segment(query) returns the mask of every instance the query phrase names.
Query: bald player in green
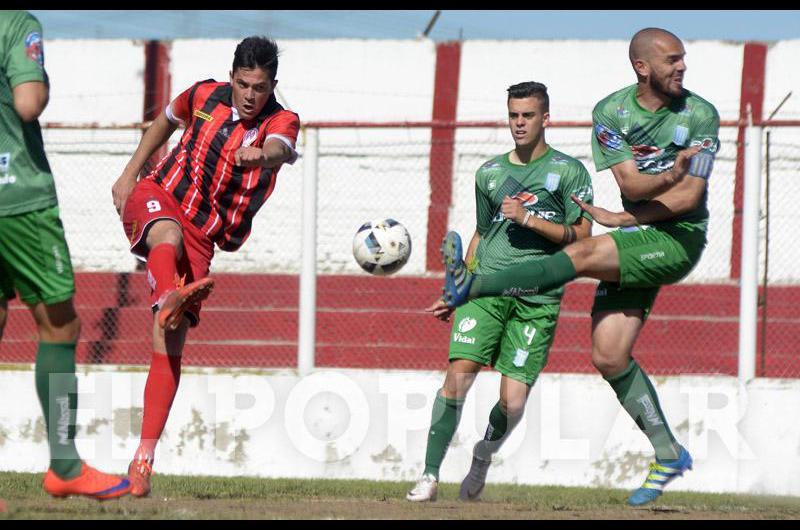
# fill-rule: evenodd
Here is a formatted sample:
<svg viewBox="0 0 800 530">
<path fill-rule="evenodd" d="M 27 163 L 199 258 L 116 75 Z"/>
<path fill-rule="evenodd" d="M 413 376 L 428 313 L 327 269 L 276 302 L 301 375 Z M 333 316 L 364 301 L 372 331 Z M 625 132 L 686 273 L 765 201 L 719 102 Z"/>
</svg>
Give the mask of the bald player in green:
<svg viewBox="0 0 800 530">
<path fill-rule="evenodd" d="M 688 451 L 678 443 L 670 429 L 650 379 L 631 354 L 660 287 L 680 281 L 695 267 L 705 249 L 708 220 L 707 187 L 718 148 L 719 115 L 714 106 L 683 86 L 686 69 L 684 45 L 679 38 L 666 30 L 650 27 L 637 32 L 630 42 L 629 57 L 638 82 L 615 92 L 600 101 L 593 110 L 592 152 L 597 171 L 610 169 L 620 189 L 624 211 L 613 212 L 572 199 L 598 223 L 618 230 L 578 241 L 547 258 L 485 275 L 469 273 L 459 254 L 445 247 L 445 294 L 436 311 L 461 305 L 472 299 L 487 296 L 527 296 L 563 285 L 577 277 L 600 279 L 592 311 L 592 362 L 614 391 L 621 404 L 653 445 L 656 458 L 643 485 L 632 493 L 627 503 L 640 506 L 658 498 L 667 484 L 693 466 Z"/>
</svg>

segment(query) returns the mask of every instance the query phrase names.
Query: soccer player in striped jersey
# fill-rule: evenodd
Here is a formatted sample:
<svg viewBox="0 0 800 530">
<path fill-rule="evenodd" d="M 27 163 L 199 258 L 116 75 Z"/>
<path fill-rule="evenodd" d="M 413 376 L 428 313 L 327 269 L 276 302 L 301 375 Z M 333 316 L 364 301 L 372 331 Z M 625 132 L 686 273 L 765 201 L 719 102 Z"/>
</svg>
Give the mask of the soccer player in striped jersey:
<svg viewBox="0 0 800 530">
<path fill-rule="evenodd" d="M 296 161 L 295 145 L 300 125 L 298 115 L 282 108 L 274 96 L 278 63 L 278 46 L 270 39 L 256 36 L 244 39 L 236 48 L 229 82 L 218 82 L 212 79 L 198 82 L 178 95 L 156 119 L 143 136 L 137 149 L 112 189 L 113 201 L 120 215 L 133 254 L 147 262 L 147 279 L 151 289 L 151 302 L 154 314 L 152 359 L 144 393 L 143 421 L 140 444 L 129 467 L 132 496 L 146 496 L 149 492 L 155 448 L 164 427 L 179 384 L 182 352 L 188 328 L 198 326 L 201 303 L 211 293 L 213 282 L 208 273 L 215 246 L 224 251 L 236 251 L 248 238 L 253 217 L 272 193 L 280 166 Z M 146 162 L 170 137 L 179 126 L 185 127 L 180 141 L 150 173 L 137 180 Z"/>
<path fill-rule="evenodd" d="M 459 256 L 447 256 L 454 263 L 446 275 L 445 307 L 461 305 L 468 299 L 483 296 L 516 296 L 560 286 L 579 276 L 600 279 L 592 311 L 593 337 L 592 361 L 615 392 L 621 404 L 653 445 L 656 458 L 642 486 L 629 495 L 628 504 L 641 506 L 658 498 L 667 484 L 693 466 L 689 452 L 678 443 L 670 429 L 650 379 L 632 356 L 633 347 L 662 285 L 679 282 L 693 269 L 705 249 L 708 220 L 707 187 L 718 148 L 719 114 L 712 104 L 683 87 L 686 51 L 680 39 L 666 30 L 650 27 L 636 32 L 629 45 L 629 57 L 638 81 L 602 99 L 593 110 L 592 150 L 597 170 L 611 169 L 622 194 L 624 212 L 611 212 L 574 198 L 575 202 L 599 224 L 621 229 L 580 241 L 545 260 L 484 276 L 467 274 Z"/>
<path fill-rule="evenodd" d="M 50 464 L 43 483 L 44 489 L 53 496 L 83 495 L 97 499 L 109 499 L 127 494 L 130 489 L 128 480 L 100 472 L 81 460 L 75 445 L 77 407 L 78 401 L 75 356 L 81 324 L 73 303 L 75 288 L 73 270 L 60 216 L 54 179 L 46 156 L 38 118 L 49 102 L 49 83 L 44 66 L 42 26 L 34 16 L 24 11 L 0 11 L 0 339 L 8 314 L 8 300 L 19 294 L 23 303 L 27 305 L 36 324 L 38 339 L 35 367 L 36 389 L 43 411 L 50 456 Z M 12 403 L 14 399 L 8 396 L 4 403 Z"/>
<path fill-rule="evenodd" d="M 575 193 L 591 204 L 593 192 L 589 173 L 581 162 L 548 146 L 544 133 L 549 123 L 549 98 L 545 84 L 526 82 L 509 87 L 507 103 L 509 127 L 515 146 L 512 151 L 494 157 L 479 168 L 475 176 L 476 228 L 467 252 L 467 259 L 473 263 L 476 272 L 484 274 L 545 259 L 568 243 L 590 236 L 592 222 L 570 198 Z M 493 297 L 471 301 L 455 311 L 449 350 L 449 363 L 444 383 L 434 399 L 423 474 L 406 496 L 412 502 L 436 500 L 440 467 L 459 422 L 462 405 L 477 374 L 483 367 L 491 365 L 502 374 L 499 399 L 491 411 L 484 438 L 474 446 L 472 465 L 461 484 L 460 499 L 467 501 L 477 500 L 481 495 L 492 458 L 522 418 L 529 393 L 545 364 L 555 333 L 563 289 L 558 288 L 521 298 Z M 428 309 L 438 318 L 447 321 L 453 313 L 452 309 L 435 305 Z"/>
</svg>

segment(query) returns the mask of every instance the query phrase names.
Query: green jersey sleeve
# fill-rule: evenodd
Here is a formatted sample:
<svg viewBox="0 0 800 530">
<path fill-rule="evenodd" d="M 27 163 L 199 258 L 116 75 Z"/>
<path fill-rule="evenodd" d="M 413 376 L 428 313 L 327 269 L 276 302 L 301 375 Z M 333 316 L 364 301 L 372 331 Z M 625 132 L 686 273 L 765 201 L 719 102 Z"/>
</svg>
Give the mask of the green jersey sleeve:
<svg viewBox="0 0 800 530">
<path fill-rule="evenodd" d="M 28 13 L 22 12 L 7 28 L 8 33 L 5 37 L 5 49 L 2 55 L 2 67 L 11 88 L 23 83 L 33 81 L 45 81 L 42 33 L 41 25 L 36 18 Z"/>
<path fill-rule="evenodd" d="M 489 230 L 494 212 L 493 211 L 490 197 L 487 194 L 485 183 L 485 178 L 480 169 L 476 172 L 475 185 L 476 213 L 476 228 L 478 233 L 482 236 Z"/>
<path fill-rule="evenodd" d="M 590 220 L 592 218 L 580 208 L 571 198 L 573 194 L 586 203 L 593 204 L 593 189 L 590 175 L 582 163 L 575 161 L 570 174 L 570 178 L 564 180 L 559 188 L 560 195 L 564 205 L 564 224 L 569 225 L 573 224 L 582 216 Z"/>
<path fill-rule="evenodd" d="M 593 125 L 591 138 L 593 159 L 597 171 L 601 171 L 626 160 L 633 160 L 634 156 L 630 146 L 621 133 L 616 113 L 607 111 L 605 99 L 599 103 L 593 111 L 592 116 Z"/>
<path fill-rule="evenodd" d="M 690 159 L 688 174 L 697 177 L 708 179 L 711 174 L 716 154 L 719 149 L 719 114 L 713 106 L 707 104 L 707 107 L 700 109 L 694 113 L 690 131 L 689 146 L 702 146 L 702 150 Z"/>
</svg>

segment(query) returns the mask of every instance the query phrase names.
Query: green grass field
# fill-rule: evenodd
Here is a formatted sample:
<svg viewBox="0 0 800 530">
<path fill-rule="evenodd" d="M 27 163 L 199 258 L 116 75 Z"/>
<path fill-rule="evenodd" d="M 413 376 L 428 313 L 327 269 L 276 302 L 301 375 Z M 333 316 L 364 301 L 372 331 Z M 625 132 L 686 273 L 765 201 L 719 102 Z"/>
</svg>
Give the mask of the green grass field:
<svg viewBox="0 0 800 530">
<path fill-rule="evenodd" d="M 146 499 L 127 498 L 102 502 L 82 498 L 52 499 L 40 488 L 42 475 L 25 473 L 0 473 L 0 496 L 7 506 L 0 519 L 84 519 L 298 519 L 609 519 L 613 518 L 648 519 L 734 519 L 777 519 L 800 518 L 800 498 L 667 492 L 657 503 L 647 508 L 633 508 L 623 505 L 628 491 L 603 489 L 504 485 L 488 484 L 480 502 L 465 503 L 458 501 L 458 484 L 444 484 L 440 486 L 439 499 L 436 503 L 412 504 L 403 499 L 409 484 L 360 480 L 315 480 L 158 476 L 153 478 L 153 493 Z"/>
</svg>

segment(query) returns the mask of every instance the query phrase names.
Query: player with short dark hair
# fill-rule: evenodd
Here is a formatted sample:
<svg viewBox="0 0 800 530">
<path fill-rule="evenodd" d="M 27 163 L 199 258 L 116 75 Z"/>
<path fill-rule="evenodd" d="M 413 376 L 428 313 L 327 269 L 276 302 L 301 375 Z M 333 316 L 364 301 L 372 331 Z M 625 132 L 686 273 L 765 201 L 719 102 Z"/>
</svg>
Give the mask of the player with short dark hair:
<svg viewBox="0 0 800 530">
<path fill-rule="evenodd" d="M 97 499 L 107 499 L 123 496 L 130 491 L 128 480 L 99 472 L 82 461 L 75 446 L 77 406 L 78 401 L 75 356 L 81 323 L 73 304 L 75 285 L 69 251 L 60 217 L 55 184 L 45 152 L 38 118 L 49 101 L 49 82 L 44 66 L 42 26 L 34 16 L 24 11 L 0 11 L 0 339 L 8 316 L 8 300 L 18 295 L 30 309 L 36 324 L 38 339 L 35 367 L 36 391 L 43 410 L 51 462 L 43 483 L 44 489 L 53 496 L 83 495 Z"/>
<path fill-rule="evenodd" d="M 577 197 L 573 200 L 599 224 L 620 229 L 577 242 L 545 260 L 514 267 L 489 275 L 470 274 L 458 255 L 447 255 L 455 264 L 446 271 L 446 295 L 441 307 L 454 307 L 481 296 L 523 296 L 558 287 L 579 276 L 600 279 L 592 311 L 593 337 L 592 361 L 615 392 L 621 404 L 652 443 L 656 458 L 642 487 L 633 492 L 627 501 L 632 505 L 646 504 L 661 495 L 666 485 L 692 467 L 691 455 L 677 442 L 668 425 L 652 383 L 631 352 L 661 286 L 678 282 L 693 269 L 705 249 L 708 220 L 707 187 L 718 148 L 719 114 L 712 104 L 684 88 L 685 49 L 679 38 L 664 29 L 646 28 L 633 35 L 628 52 L 638 83 L 619 90 L 599 102 L 594 108 L 592 146 L 597 171 L 610 168 L 621 190 L 624 212 L 612 212 L 586 203 Z"/>
<path fill-rule="evenodd" d="M 211 293 L 213 282 L 208 273 L 215 246 L 224 251 L 236 251 L 250 235 L 252 219 L 272 193 L 280 167 L 285 163 L 293 164 L 297 157 L 295 146 L 300 124 L 297 114 L 283 109 L 274 96 L 278 63 L 278 50 L 274 41 L 264 37 L 248 37 L 237 46 L 229 82 L 199 81 L 176 97 L 156 119 L 144 135 L 126 168 L 113 186 L 112 194 L 133 254 L 147 262 L 147 277 L 151 290 L 151 302 L 154 313 L 152 359 L 144 394 L 144 407 L 141 440 L 129 470 L 133 496 L 148 495 L 156 445 L 165 425 L 180 379 L 181 357 L 188 328 L 198 325 L 202 301 Z M 140 172 L 151 155 L 166 142 L 180 124 L 186 127 L 180 141 L 152 171 L 136 182 Z"/>
<path fill-rule="evenodd" d="M 554 149 L 545 142 L 545 130 L 549 124 L 549 101 L 545 84 L 526 82 L 509 87 L 507 103 L 509 128 L 515 144 L 513 151 L 495 157 L 481 166 L 475 176 L 476 228 L 466 255 L 471 269 L 481 274 L 504 270 L 517 264 L 535 263 L 560 250 L 566 243 L 590 236 L 592 223 L 570 199 L 574 193 L 592 202 L 591 178 L 581 162 Z M 433 501 L 437 497 L 439 469 L 459 422 L 463 402 L 477 374 L 484 366 L 491 365 L 502 374 L 499 401 L 491 411 L 484 438 L 474 446 L 472 465 L 461 485 L 460 498 L 467 501 L 477 500 L 481 495 L 492 458 L 521 419 L 529 392 L 545 365 L 555 332 L 563 289 L 556 288 L 530 297 L 516 298 L 491 297 L 473 300 L 455 311 L 450 344 L 449 363 L 444 383 L 434 400 L 423 475 L 407 495 L 409 501 Z M 454 310 L 435 304 L 427 309 L 440 319 L 448 321 Z M 446 239 L 444 245 L 456 247 L 447 252 L 461 255 L 460 240 Z"/>
</svg>

